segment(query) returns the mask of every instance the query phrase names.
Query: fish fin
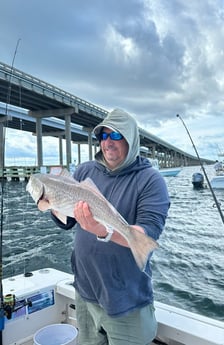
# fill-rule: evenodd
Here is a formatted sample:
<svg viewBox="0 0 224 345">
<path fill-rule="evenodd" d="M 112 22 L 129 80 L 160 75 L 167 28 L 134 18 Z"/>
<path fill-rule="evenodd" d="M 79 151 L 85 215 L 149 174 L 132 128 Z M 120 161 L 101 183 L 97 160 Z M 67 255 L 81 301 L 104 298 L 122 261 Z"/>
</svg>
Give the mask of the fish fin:
<svg viewBox="0 0 224 345">
<path fill-rule="evenodd" d="M 59 176 L 68 178 L 69 179 L 74 182 L 75 181 L 73 177 L 69 171 L 65 168 L 63 168 L 60 173 Z"/>
<path fill-rule="evenodd" d="M 67 216 L 66 216 L 63 214 L 59 212 L 55 212 L 57 213 L 55 214 L 58 219 L 64 224 L 67 224 Z"/>
<path fill-rule="evenodd" d="M 145 269 L 149 256 L 149 255 L 154 249 L 158 247 L 158 243 L 153 239 L 144 233 L 141 232 L 137 230 L 131 226 L 129 226 L 129 229 L 131 233 L 131 235 L 128 241 L 131 250 L 137 264 L 140 270 L 142 271 Z"/>
<path fill-rule="evenodd" d="M 91 178 L 86 178 L 86 179 L 80 182 L 80 187 L 83 187 L 88 189 L 102 199 L 102 200 L 107 202 L 108 203 L 107 199 L 106 199 L 98 188 L 92 180 Z"/>
<path fill-rule="evenodd" d="M 99 189 L 96 185 L 91 178 L 87 177 L 89 178 L 85 178 L 87 179 L 81 181 L 80 184 L 80 185 L 87 186 L 85 187 L 89 188 L 94 191 L 97 192 L 102 195 L 102 194 Z"/>
<path fill-rule="evenodd" d="M 55 180 L 56 184 L 59 180 L 60 183 L 60 181 L 68 184 L 77 185 L 79 184 L 79 182 L 73 178 L 73 176 L 68 172 L 69 171 L 65 168 L 61 170 L 60 173 L 56 174 L 57 173 L 53 173 L 47 174 L 50 176 L 51 180 Z"/>
<path fill-rule="evenodd" d="M 55 177 L 55 179 L 62 177 L 66 178 L 67 179 L 68 179 L 73 182 L 75 181 L 73 177 L 70 173 L 66 168 L 58 167 L 52 167 L 50 171 L 49 175 L 51 175 L 51 177 Z"/>
</svg>

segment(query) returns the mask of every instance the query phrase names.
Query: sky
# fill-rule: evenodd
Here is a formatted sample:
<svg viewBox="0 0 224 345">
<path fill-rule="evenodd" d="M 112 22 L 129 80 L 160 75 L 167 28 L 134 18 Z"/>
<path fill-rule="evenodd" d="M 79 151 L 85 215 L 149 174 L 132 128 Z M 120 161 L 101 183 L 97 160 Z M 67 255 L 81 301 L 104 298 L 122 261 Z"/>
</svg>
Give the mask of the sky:
<svg viewBox="0 0 224 345">
<path fill-rule="evenodd" d="M 184 121 L 200 157 L 217 160 L 219 152 L 224 152 L 224 0 L 93 0 L 0 0 L 0 61 L 11 66 L 17 43 L 20 39 L 14 62 L 14 67 L 45 81 L 109 111 L 118 107 L 124 109 L 135 117 L 139 126 L 169 143 L 195 156 L 195 151 L 184 126 L 175 114 L 179 114 Z M 15 157 L 26 154 L 25 144 L 29 142 L 29 152 L 34 152 L 35 138 L 24 132 L 13 134 L 9 131 L 7 146 L 9 152 L 13 150 Z M 48 153 L 55 151 L 55 143 L 52 138 L 48 138 Z"/>
</svg>

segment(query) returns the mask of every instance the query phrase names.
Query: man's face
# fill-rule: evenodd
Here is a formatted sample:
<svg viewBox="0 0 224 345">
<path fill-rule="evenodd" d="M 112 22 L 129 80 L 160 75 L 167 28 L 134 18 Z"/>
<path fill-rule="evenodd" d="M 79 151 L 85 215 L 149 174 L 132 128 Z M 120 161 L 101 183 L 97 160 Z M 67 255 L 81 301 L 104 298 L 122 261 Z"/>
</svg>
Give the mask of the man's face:
<svg viewBox="0 0 224 345">
<path fill-rule="evenodd" d="M 129 147 L 127 141 L 123 138 L 120 140 L 113 140 L 108 136 L 106 140 L 101 140 L 100 145 L 101 145 L 101 149 L 108 166 L 110 169 L 114 169 L 124 161 L 127 155 Z M 106 133 L 111 133 L 112 131 L 111 129 L 104 127 L 102 131 Z"/>
</svg>

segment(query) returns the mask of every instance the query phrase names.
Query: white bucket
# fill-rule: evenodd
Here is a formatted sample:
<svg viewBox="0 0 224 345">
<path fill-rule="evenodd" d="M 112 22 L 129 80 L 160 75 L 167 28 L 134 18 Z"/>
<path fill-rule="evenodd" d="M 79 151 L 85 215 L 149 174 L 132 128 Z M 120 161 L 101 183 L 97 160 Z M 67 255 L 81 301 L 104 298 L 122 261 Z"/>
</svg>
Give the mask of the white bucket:
<svg viewBox="0 0 224 345">
<path fill-rule="evenodd" d="M 33 337 L 34 343 L 36 345 L 76 345 L 77 343 L 77 337 L 78 333 L 77 329 L 73 326 L 69 324 L 52 324 L 40 329 L 34 335 L 34 339 Z"/>
</svg>

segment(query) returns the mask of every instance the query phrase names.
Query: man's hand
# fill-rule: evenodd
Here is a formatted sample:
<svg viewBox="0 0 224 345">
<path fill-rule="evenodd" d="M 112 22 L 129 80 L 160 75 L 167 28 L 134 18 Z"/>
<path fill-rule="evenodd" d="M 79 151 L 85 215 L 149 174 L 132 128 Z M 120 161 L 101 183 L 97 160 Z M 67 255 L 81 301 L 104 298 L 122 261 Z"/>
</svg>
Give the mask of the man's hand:
<svg viewBox="0 0 224 345">
<path fill-rule="evenodd" d="M 87 203 L 83 201 L 79 201 L 79 202 L 75 204 L 74 212 L 74 216 L 77 221 L 83 229 L 96 235 L 97 236 L 101 237 L 105 237 L 108 233 L 105 226 L 98 222 L 94 219 L 89 207 Z M 129 247 L 129 245 L 126 240 L 119 232 L 114 229 L 115 230 L 111 238 L 112 241 L 120 245 L 127 247 Z M 140 232 L 144 233 L 144 229 L 141 227 L 137 225 L 132 225 L 133 228 Z"/>
<path fill-rule="evenodd" d="M 97 236 L 104 237 L 108 234 L 107 233 L 105 226 L 101 224 L 94 219 L 92 214 L 87 203 L 83 201 L 79 201 L 79 202 L 75 204 L 74 212 L 74 216 L 77 221 L 83 229 L 96 235 Z"/>
</svg>

